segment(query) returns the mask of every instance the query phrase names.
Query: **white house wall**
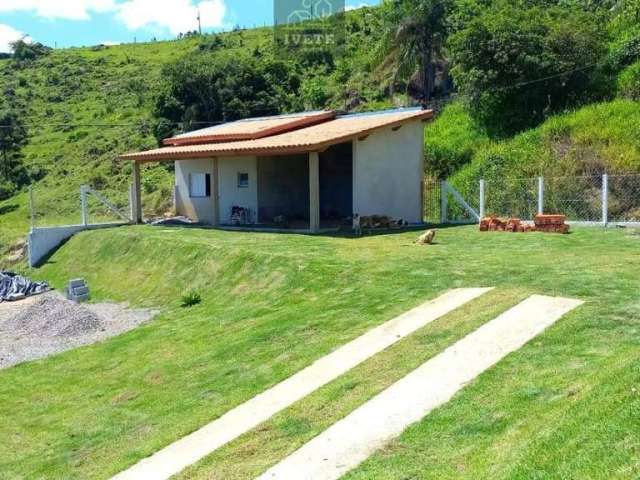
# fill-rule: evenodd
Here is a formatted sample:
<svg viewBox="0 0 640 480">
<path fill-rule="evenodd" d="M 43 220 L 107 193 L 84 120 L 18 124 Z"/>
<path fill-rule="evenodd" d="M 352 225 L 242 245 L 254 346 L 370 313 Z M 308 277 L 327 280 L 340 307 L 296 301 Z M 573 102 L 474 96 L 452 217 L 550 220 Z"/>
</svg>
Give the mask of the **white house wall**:
<svg viewBox="0 0 640 480">
<path fill-rule="evenodd" d="M 219 165 L 220 210 L 220 220 L 222 224 L 229 224 L 231 221 L 231 211 L 233 206 L 247 208 L 251 210 L 253 222 L 257 220 L 258 204 L 258 193 L 257 186 L 258 182 L 256 157 L 251 156 L 249 157 L 237 157 L 219 158 Z M 248 188 L 238 188 L 238 173 L 248 173 L 249 177 L 249 184 Z"/>
<path fill-rule="evenodd" d="M 424 126 L 421 121 L 406 124 L 396 132 L 390 128 L 377 132 L 362 140 L 354 140 L 353 145 L 354 152 L 353 157 L 354 164 L 353 181 L 353 211 L 361 216 L 376 215 L 386 215 L 413 223 L 422 222 L 422 198 L 421 185 L 423 174 L 424 142 L 423 138 Z"/>
<path fill-rule="evenodd" d="M 213 159 L 195 159 L 193 160 L 183 160 L 175 162 L 176 196 L 176 209 L 178 214 L 199 222 L 207 224 L 213 224 L 214 220 L 214 209 L 213 198 L 191 198 L 189 194 L 189 174 L 204 173 L 212 175 L 213 179 L 214 168 Z"/>
</svg>

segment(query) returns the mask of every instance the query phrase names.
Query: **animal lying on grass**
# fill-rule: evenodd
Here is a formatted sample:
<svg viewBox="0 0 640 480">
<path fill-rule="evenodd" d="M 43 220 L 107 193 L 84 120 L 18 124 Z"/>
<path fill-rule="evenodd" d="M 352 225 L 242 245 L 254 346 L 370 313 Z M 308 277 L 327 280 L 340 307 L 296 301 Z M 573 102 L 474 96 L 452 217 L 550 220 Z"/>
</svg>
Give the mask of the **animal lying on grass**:
<svg viewBox="0 0 640 480">
<path fill-rule="evenodd" d="M 431 245 L 433 242 L 435 238 L 436 232 L 433 230 L 429 230 L 424 233 L 417 239 L 415 243 L 418 245 Z"/>
</svg>

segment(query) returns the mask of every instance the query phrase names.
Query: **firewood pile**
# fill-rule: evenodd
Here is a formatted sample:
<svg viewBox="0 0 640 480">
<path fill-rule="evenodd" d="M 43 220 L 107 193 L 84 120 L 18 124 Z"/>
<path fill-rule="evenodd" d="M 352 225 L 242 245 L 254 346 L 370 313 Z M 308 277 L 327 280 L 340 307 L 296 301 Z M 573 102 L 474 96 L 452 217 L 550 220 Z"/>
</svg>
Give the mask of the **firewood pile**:
<svg viewBox="0 0 640 480">
<path fill-rule="evenodd" d="M 569 233 L 569 225 L 565 224 L 566 217 L 563 215 L 537 215 L 534 219 L 534 225 L 524 222 L 518 218 L 500 218 L 496 216 L 492 216 L 483 218 L 480 223 L 480 231 L 486 232 L 489 231 L 512 232 L 529 232 L 538 231 L 550 233 Z"/>
</svg>

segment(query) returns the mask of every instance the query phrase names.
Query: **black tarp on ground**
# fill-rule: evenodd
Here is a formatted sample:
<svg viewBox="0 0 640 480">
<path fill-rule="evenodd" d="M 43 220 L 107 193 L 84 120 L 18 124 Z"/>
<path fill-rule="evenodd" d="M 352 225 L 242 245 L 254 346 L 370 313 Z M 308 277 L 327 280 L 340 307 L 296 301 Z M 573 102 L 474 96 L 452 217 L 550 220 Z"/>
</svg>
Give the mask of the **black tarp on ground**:
<svg viewBox="0 0 640 480">
<path fill-rule="evenodd" d="M 34 282 L 26 278 L 11 272 L 0 272 L 0 302 L 7 301 L 13 301 L 22 299 L 31 296 L 40 294 L 51 290 L 47 282 Z"/>
</svg>

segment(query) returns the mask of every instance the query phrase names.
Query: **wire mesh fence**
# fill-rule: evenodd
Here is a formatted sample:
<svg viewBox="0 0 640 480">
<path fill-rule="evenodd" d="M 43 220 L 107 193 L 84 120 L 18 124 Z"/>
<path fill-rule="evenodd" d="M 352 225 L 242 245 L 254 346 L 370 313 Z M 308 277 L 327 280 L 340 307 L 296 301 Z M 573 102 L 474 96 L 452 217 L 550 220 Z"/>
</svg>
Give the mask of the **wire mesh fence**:
<svg viewBox="0 0 640 480">
<path fill-rule="evenodd" d="M 567 176 L 561 177 L 544 178 L 544 194 L 543 209 L 545 213 L 560 213 L 565 215 L 569 221 L 595 222 L 602 221 L 603 189 L 603 176 Z"/>
<path fill-rule="evenodd" d="M 631 222 L 640 222 L 640 175 L 617 175 L 608 177 L 608 197 L 609 221 L 626 223 Z"/>
<path fill-rule="evenodd" d="M 640 224 L 640 175 L 604 175 L 526 178 L 509 178 L 487 181 L 479 179 L 469 181 L 465 184 L 451 184 L 429 177 L 425 178 L 423 197 L 424 221 L 428 223 L 476 223 L 482 215 L 492 215 L 532 220 L 537 213 L 564 214 L 570 222 L 596 224 Z M 33 226 L 42 227 L 66 225 L 97 224 L 128 221 L 131 217 L 129 192 L 127 188 L 108 190 L 87 189 L 84 196 L 82 185 L 51 189 L 44 185 L 36 185 L 30 190 L 31 222 Z M 159 218 L 173 211 L 173 191 L 161 189 L 145 196 L 145 218 Z"/>
<path fill-rule="evenodd" d="M 424 209 L 424 215 L 423 222 L 430 223 L 436 224 L 441 223 L 441 183 L 438 179 L 431 177 L 426 177 L 424 183 L 423 199 Z"/>
<path fill-rule="evenodd" d="M 86 196 L 86 221 L 90 224 L 129 221 L 131 217 L 130 201 L 128 192 L 110 191 L 105 193 L 92 189 L 87 189 Z"/>
<path fill-rule="evenodd" d="M 75 188 L 55 189 L 43 184 L 38 184 L 31 187 L 29 195 L 30 197 L 30 207 L 31 225 L 39 227 L 48 227 L 66 225 L 80 224 L 82 220 L 81 211 L 81 206 L 79 185 Z"/>
<path fill-rule="evenodd" d="M 487 181 L 476 179 L 463 184 L 450 185 L 452 192 L 442 196 L 443 221 L 449 223 L 470 223 L 484 215 L 493 215 L 501 217 L 513 217 L 531 221 L 538 213 L 566 215 L 568 221 L 576 223 L 633 225 L 640 223 L 640 175 L 608 175 L 520 178 L 509 178 Z"/>
<path fill-rule="evenodd" d="M 525 219 L 532 219 L 538 211 L 538 180 L 530 178 L 516 178 L 497 181 L 489 181 L 485 182 L 485 197 L 484 214 L 501 216 L 503 215 Z"/>
<path fill-rule="evenodd" d="M 460 224 L 475 223 L 478 219 L 480 208 L 480 186 L 479 182 L 470 182 L 464 186 L 464 194 L 462 194 L 445 182 L 444 191 L 442 196 L 443 200 L 442 210 L 443 210 L 442 218 L 444 223 Z M 475 216 L 472 212 L 476 212 Z"/>
<path fill-rule="evenodd" d="M 32 186 L 29 192 L 31 225 L 35 227 L 51 227 L 67 225 L 97 224 L 122 222 L 130 217 L 129 196 L 128 191 L 111 190 L 107 191 L 92 190 L 80 184 L 66 187 L 65 189 L 53 188 L 41 184 Z"/>
</svg>

